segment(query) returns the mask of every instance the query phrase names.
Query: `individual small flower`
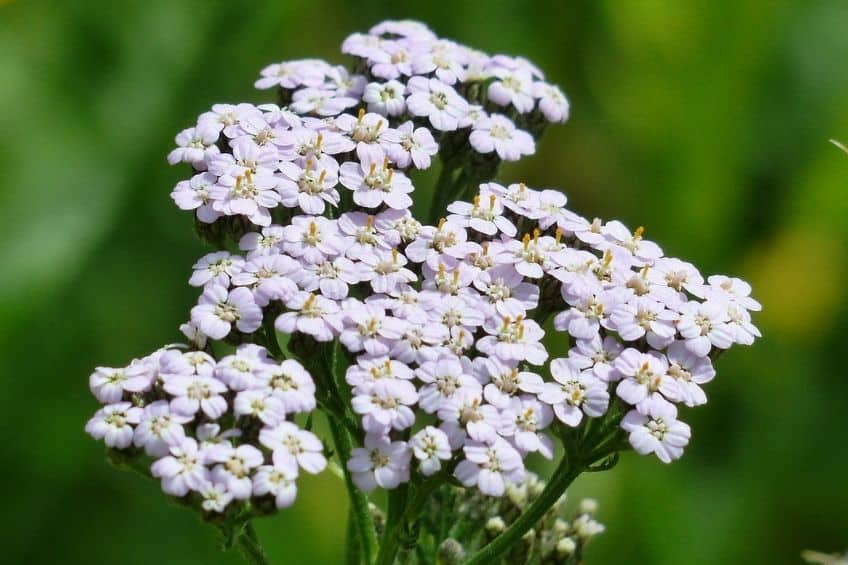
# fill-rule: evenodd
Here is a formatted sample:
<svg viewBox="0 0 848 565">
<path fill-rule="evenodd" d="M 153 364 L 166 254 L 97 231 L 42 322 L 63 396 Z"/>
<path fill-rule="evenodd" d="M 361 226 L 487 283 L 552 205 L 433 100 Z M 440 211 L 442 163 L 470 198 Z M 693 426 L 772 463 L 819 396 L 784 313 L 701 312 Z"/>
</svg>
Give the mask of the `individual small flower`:
<svg viewBox="0 0 848 565">
<path fill-rule="evenodd" d="M 244 286 L 252 289 L 254 300 L 259 307 L 266 307 L 271 302 L 277 300 L 284 302 L 291 299 L 298 291 L 297 283 L 302 276 L 302 265 L 286 255 L 275 254 L 273 255 L 259 255 L 251 258 L 243 264 L 243 271 L 234 276 L 232 282 L 236 286 Z"/>
<path fill-rule="evenodd" d="M 307 160 L 303 167 L 293 162 L 281 162 L 279 168 L 283 176 L 278 183 L 278 190 L 281 196 L 282 205 L 290 208 L 299 207 L 305 214 L 324 214 L 325 204 L 337 206 L 341 197 L 335 187 L 338 183 L 338 169 L 335 161 L 328 158 L 319 162 L 317 166 L 311 159 Z"/>
<path fill-rule="evenodd" d="M 496 194 L 482 190 L 479 194 L 473 198 L 473 203 L 458 201 L 451 203 L 446 210 L 451 213 L 447 219 L 457 224 L 474 230 L 489 236 L 495 235 L 499 231 L 510 237 L 516 236 L 516 229 L 514 224 L 504 216 L 504 209 Z"/>
<path fill-rule="evenodd" d="M 134 407 L 128 402 L 119 402 L 112 404 L 106 405 L 95 413 L 85 426 L 85 431 L 95 439 L 102 440 L 108 447 L 120 449 L 124 449 L 132 443 L 134 434 L 133 425 L 138 424 L 142 415 L 142 408 Z"/>
<path fill-rule="evenodd" d="M 276 508 L 285 508 L 290 506 L 294 503 L 297 492 L 297 487 L 295 481 L 298 472 L 287 466 L 279 466 L 263 465 L 257 469 L 253 479 L 253 494 L 259 497 L 267 495 L 274 497 Z"/>
<path fill-rule="evenodd" d="M 193 272 L 188 284 L 197 287 L 201 287 L 212 284 L 228 287 L 233 276 L 241 272 L 245 261 L 242 257 L 234 255 L 226 251 L 220 251 L 205 255 L 192 266 Z"/>
<path fill-rule="evenodd" d="M 468 442 L 463 448 L 466 458 L 458 464 L 454 474 L 465 487 L 477 486 L 483 494 L 499 497 L 504 494 L 507 482 L 517 483 L 523 480 L 526 474 L 521 457 L 518 451 L 501 438 L 497 438 L 493 443 L 489 444 L 472 441 Z"/>
<path fill-rule="evenodd" d="M 430 167 L 432 157 L 438 153 L 439 146 L 429 129 L 423 127 L 415 128 L 413 122 L 408 121 L 392 129 L 388 129 L 381 138 L 381 144 L 388 158 L 400 168 L 405 168 L 412 164 L 418 169 L 426 169 Z"/>
<path fill-rule="evenodd" d="M 284 467 L 296 472 L 298 467 L 312 474 L 320 473 L 327 466 L 327 461 L 323 454 L 323 445 L 316 435 L 310 432 L 299 428 L 293 423 L 284 421 L 272 427 L 265 427 L 260 430 L 259 437 L 260 443 L 273 451 L 273 460 L 275 467 Z"/>
<path fill-rule="evenodd" d="M 257 390 L 245 390 L 238 393 L 235 398 L 233 408 L 234 414 L 238 417 L 247 416 L 251 416 L 256 418 L 267 425 L 273 425 L 285 419 L 286 413 L 282 400 L 274 395 L 272 390 L 267 389 Z"/>
<path fill-rule="evenodd" d="M 340 309 L 337 303 L 322 296 L 306 292 L 299 292 L 293 298 L 286 302 L 286 307 L 292 311 L 284 313 L 277 317 L 275 324 L 276 329 L 284 333 L 290 334 L 296 331 L 310 335 L 318 341 L 330 341 L 344 328 L 339 314 Z"/>
<path fill-rule="evenodd" d="M 548 357 L 547 350 L 540 342 L 545 332 L 536 321 L 525 319 L 522 314 L 515 318 L 497 315 L 490 318 L 483 327 L 488 335 L 478 339 L 477 348 L 482 352 L 490 356 L 495 356 L 506 361 L 526 361 L 535 365 L 542 365 Z"/>
<path fill-rule="evenodd" d="M 626 414 L 620 426 L 629 433 L 629 442 L 637 452 L 643 455 L 654 453 L 662 462 L 667 463 L 679 458 L 683 454 L 683 449 L 688 443 L 691 433 L 690 427 L 685 423 L 677 420 L 677 411 L 674 405 L 664 402 L 650 402 L 644 414 L 636 410 L 632 410 Z"/>
<path fill-rule="evenodd" d="M 712 348 L 728 349 L 733 343 L 735 333 L 729 323 L 729 316 L 724 302 L 717 300 L 709 300 L 703 303 L 692 301 L 680 306 L 680 314 L 677 324 L 677 330 L 685 340 L 687 349 L 701 357 L 707 356 Z"/>
<path fill-rule="evenodd" d="M 351 107 L 356 106 L 358 100 L 349 96 L 340 95 L 321 89 L 308 87 L 298 90 L 293 93 L 292 100 L 290 108 L 299 114 L 316 114 L 320 116 L 334 116 L 339 114 Z"/>
<path fill-rule="evenodd" d="M 537 452 L 547 459 L 553 459 L 554 445 L 550 437 L 540 431 L 552 423 L 553 415 L 550 407 L 531 397 L 523 398 L 511 398 L 508 408 L 502 412 L 499 433 L 504 436 L 511 437 L 516 447 L 524 453 Z"/>
<path fill-rule="evenodd" d="M 184 336 L 185 336 L 189 343 L 198 349 L 204 349 L 206 346 L 208 336 L 202 332 L 197 325 L 191 322 L 180 324 L 179 329 Z"/>
<path fill-rule="evenodd" d="M 218 131 L 211 127 L 199 126 L 198 127 L 185 129 L 176 136 L 175 141 L 179 146 L 168 154 L 168 162 L 172 165 L 182 162 L 191 164 L 198 170 L 206 169 L 204 162 L 207 157 L 217 154 L 219 150 L 215 144 L 219 136 Z"/>
<path fill-rule="evenodd" d="M 366 85 L 365 90 L 362 96 L 362 101 L 367 103 L 369 112 L 375 112 L 382 115 L 394 116 L 398 116 L 404 113 L 406 107 L 404 94 L 406 89 L 405 85 L 396 80 L 390 80 L 384 83 L 373 82 Z"/>
<path fill-rule="evenodd" d="M 594 375 L 605 382 L 617 381 L 619 376 L 615 371 L 612 364 L 624 348 L 622 344 L 613 336 L 607 336 L 602 339 L 599 334 L 589 339 L 575 339 L 575 347 L 570 350 L 568 360 L 571 365 L 579 369 L 586 369 L 591 368 Z"/>
<path fill-rule="evenodd" d="M 486 401 L 499 408 L 505 408 L 509 406 L 512 400 L 522 393 L 536 393 L 540 391 L 543 384 L 542 378 L 537 374 L 527 371 L 521 371 L 515 362 L 505 362 L 496 357 L 482 357 L 475 360 L 474 364 L 475 368 L 482 378 L 488 381 L 483 390 Z"/>
<path fill-rule="evenodd" d="M 677 400 L 680 394 L 676 381 L 668 375 L 668 362 L 662 354 L 655 352 L 643 353 L 633 348 L 628 348 L 619 355 L 614 364 L 615 369 L 623 376 L 616 389 L 617 395 L 629 404 L 636 406 L 641 410 L 645 410 L 651 401 L 658 398 L 662 402 L 664 397 L 669 400 Z"/>
<path fill-rule="evenodd" d="M 191 321 L 205 334 L 214 339 L 222 339 L 230 333 L 233 325 L 240 331 L 244 333 L 252 333 L 260 327 L 262 322 L 262 311 L 257 305 L 251 292 L 245 288 L 236 288 L 228 292 L 226 287 L 216 284 L 212 284 L 204 289 L 197 306 L 193 307 L 191 311 Z"/>
<path fill-rule="evenodd" d="M 257 385 L 269 389 L 272 395 L 280 400 L 285 413 L 311 412 L 316 407 L 315 385 L 310 375 L 298 361 L 288 358 L 278 365 L 266 368 L 258 379 Z"/>
<path fill-rule="evenodd" d="M 276 207 L 280 201 L 280 195 L 277 191 L 279 180 L 271 171 L 264 169 L 254 174 L 248 169 L 244 173 L 235 176 L 225 175 L 218 178 L 217 184 L 210 188 L 213 201 L 213 210 L 228 215 L 241 215 L 247 217 L 252 223 L 264 227 L 270 225 L 271 221 L 270 209 Z"/>
<path fill-rule="evenodd" d="M 366 351 L 370 355 L 384 355 L 389 352 L 392 340 L 399 339 L 407 325 L 404 321 L 387 315 L 382 308 L 365 304 L 357 304 L 345 310 L 343 316 L 346 326 L 339 336 L 339 340 L 349 351 L 354 352 Z"/>
<path fill-rule="evenodd" d="M 634 341 L 645 336 L 649 345 L 657 349 L 664 348 L 670 344 L 676 332 L 674 324 L 678 314 L 668 309 L 663 304 L 642 295 L 618 305 L 610 314 L 610 324 L 624 341 Z"/>
<path fill-rule="evenodd" d="M 227 487 L 222 483 L 207 481 L 198 491 L 203 500 L 201 507 L 207 512 L 223 513 L 233 499 L 233 494 L 227 490 Z"/>
<path fill-rule="evenodd" d="M 283 233 L 283 226 L 273 225 L 268 227 L 262 228 L 261 232 L 250 232 L 241 237 L 239 244 L 239 249 L 249 252 L 248 257 L 279 254 L 282 250 Z"/>
<path fill-rule="evenodd" d="M 217 463 L 212 472 L 212 476 L 215 481 L 225 484 L 229 492 L 238 500 L 244 500 L 250 497 L 253 491 L 253 486 L 250 476 L 253 469 L 260 466 L 264 459 L 263 454 L 254 446 L 246 444 L 236 447 L 228 443 L 223 443 L 210 447 L 206 453 L 206 458 L 209 463 Z"/>
<path fill-rule="evenodd" d="M 273 64 L 266 67 L 261 71 L 261 78 L 256 81 L 255 86 L 259 89 L 267 89 L 276 86 L 291 90 L 303 86 L 317 87 L 324 81 L 324 66 L 305 61 L 292 61 Z"/>
<path fill-rule="evenodd" d="M 497 408 L 484 402 L 481 389 L 463 388 L 443 401 L 438 411 L 438 418 L 443 421 L 443 430 L 450 435 L 463 431 L 472 439 L 476 441 L 491 442 L 497 438 L 498 430 L 501 426 L 501 415 Z"/>
<path fill-rule="evenodd" d="M 747 310 L 754 311 L 760 311 L 762 308 L 761 304 L 750 296 L 752 289 L 748 283 L 740 279 L 721 275 L 711 275 L 707 280 L 710 285 L 703 290 L 704 296 L 721 298 L 727 301 L 733 302 L 738 304 Z"/>
<path fill-rule="evenodd" d="M 89 387 L 93 395 L 102 403 L 116 403 L 121 401 L 125 390 L 124 385 L 128 378 L 127 369 L 123 368 L 98 367 L 90 376 L 89 381 Z"/>
<path fill-rule="evenodd" d="M 362 425 L 367 434 L 387 434 L 391 429 L 400 430 L 410 428 L 415 420 L 415 415 L 411 408 L 418 400 L 418 395 L 413 384 L 406 380 L 390 378 L 377 380 L 352 399 L 351 405 L 354 411 L 362 416 Z"/>
<path fill-rule="evenodd" d="M 392 489 L 409 480 L 409 465 L 411 456 L 409 448 L 405 442 L 399 441 L 393 441 L 382 435 L 369 435 L 365 437 L 363 448 L 353 448 L 351 458 L 346 465 L 348 470 L 351 471 L 353 480 L 360 489 L 369 492 L 378 486 L 385 489 Z"/>
<path fill-rule="evenodd" d="M 514 70 L 503 68 L 495 68 L 492 73 L 497 79 L 488 86 L 488 99 L 501 106 L 511 105 L 520 113 L 528 113 L 536 106 L 533 97 L 533 80 L 531 74 L 522 70 Z"/>
<path fill-rule="evenodd" d="M 715 375 L 715 370 L 709 357 L 700 357 L 690 351 L 684 341 L 676 341 L 668 347 L 666 354 L 669 362 L 668 375 L 676 380 L 680 399 L 686 406 L 694 406 L 703 404 L 707 402 L 706 396 L 700 385 L 711 381 Z"/>
<path fill-rule="evenodd" d="M 415 457 L 419 462 L 419 468 L 424 476 L 429 476 L 437 472 L 441 469 L 442 462 L 450 459 L 452 455 L 447 435 L 441 430 L 432 426 L 427 426 L 420 430 L 411 438 L 409 443 Z"/>
<path fill-rule="evenodd" d="M 563 123 L 567 121 L 569 117 L 570 106 L 568 101 L 562 92 L 559 87 L 540 81 L 533 83 L 533 96 L 538 99 L 538 107 L 548 122 Z"/>
<path fill-rule="evenodd" d="M 185 416 L 172 412 L 169 406 L 169 402 L 165 400 L 157 400 L 144 407 L 134 432 L 133 443 L 138 447 L 143 447 L 148 455 L 159 458 L 168 455 L 171 446 L 179 444 L 185 436 L 183 425 L 188 423 L 193 419 L 189 416 Z"/>
<path fill-rule="evenodd" d="M 187 376 L 183 375 L 169 375 L 165 381 L 163 389 L 174 397 L 170 404 L 170 409 L 177 414 L 185 416 L 194 416 L 199 410 L 213 420 L 218 419 L 227 409 L 227 400 L 221 395 L 228 391 L 226 385 L 217 379 L 208 376 L 196 375 Z"/>
<path fill-rule="evenodd" d="M 410 94 L 407 100 L 407 108 L 410 114 L 416 116 L 427 117 L 434 128 L 440 131 L 452 131 L 457 129 L 459 121 L 468 110 L 468 104 L 452 87 L 434 78 L 430 80 L 424 77 L 416 76 L 408 80 L 407 87 Z"/>
<path fill-rule="evenodd" d="M 151 468 L 151 473 L 154 477 L 162 479 L 162 489 L 168 494 L 179 497 L 184 497 L 190 490 L 201 491 L 207 484 L 210 476 L 209 471 L 204 464 L 202 454 L 195 439 L 186 436 L 176 445 L 170 447 L 170 454 L 154 462 Z"/>
<path fill-rule="evenodd" d="M 344 250 L 344 240 L 339 236 L 337 223 L 320 216 L 297 216 L 291 219 L 291 224 L 283 228 L 283 250 L 292 257 L 313 264 L 320 264 L 327 258 L 342 254 Z"/>
<path fill-rule="evenodd" d="M 393 209 L 398 210 L 409 208 L 413 203 L 409 193 L 413 192 L 413 186 L 407 177 L 401 172 L 390 167 L 387 158 L 380 162 L 372 154 L 364 153 L 360 157 L 360 162 L 349 162 L 342 164 L 340 171 L 340 180 L 341 184 L 353 191 L 353 199 L 356 204 L 365 208 L 377 208 L 384 204 Z"/>
<path fill-rule="evenodd" d="M 541 401 L 551 405 L 557 418 L 565 424 L 574 427 L 578 426 L 582 420 L 584 413 L 590 417 L 600 417 L 607 411 L 609 400 L 609 394 L 605 383 L 587 372 L 581 372 L 566 359 L 560 358 L 551 361 L 550 368 L 555 383 L 548 382 L 541 387 L 538 396 Z"/>
<path fill-rule="evenodd" d="M 191 179 L 178 182 L 171 194 L 172 199 L 181 210 L 196 210 L 196 216 L 201 222 L 212 223 L 222 215 L 213 206 L 212 187 L 216 184 L 218 176 L 207 172 L 203 172 L 194 175 Z"/>
<path fill-rule="evenodd" d="M 494 114 L 476 121 L 469 138 L 470 145 L 478 152 L 485 154 L 495 152 L 502 161 L 518 161 L 522 156 L 535 154 L 535 144 L 532 136 L 525 131 L 518 129 L 510 119 L 500 114 Z"/>
<path fill-rule="evenodd" d="M 481 384 L 463 366 L 459 359 L 451 355 L 442 355 L 435 359 L 423 362 L 415 372 L 416 377 L 425 384 L 419 391 L 419 404 L 422 410 L 428 413 L 433 413 L 440 409 L 446 401 L 451 399 L 458 393 L 465 389 L 480 390 Z"/>
</svg>

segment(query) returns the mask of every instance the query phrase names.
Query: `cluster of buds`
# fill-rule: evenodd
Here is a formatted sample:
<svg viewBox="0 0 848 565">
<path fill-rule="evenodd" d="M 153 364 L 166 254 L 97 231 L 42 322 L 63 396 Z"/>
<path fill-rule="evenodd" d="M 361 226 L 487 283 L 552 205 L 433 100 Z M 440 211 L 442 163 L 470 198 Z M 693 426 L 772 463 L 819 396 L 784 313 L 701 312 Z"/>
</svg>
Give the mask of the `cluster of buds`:
<svg viewBox="0 0 848 565">
<path fill-rule="evenodd" d="M 495 500 L 476 491 L 445 487 L 437 493 L 426 512 L 430 516 L 450 516 L 449 520 L 435 520 L 435 528 L 425 523 L 415 544 L 435 543 L 443 562 L 447 564 L 459 564 L 479 546 L 483 546 L 504 532 L 545 489 L 547 483 L 528 471 L 525 481 L 508 485 L 504 497 Z M 584 549 L 589 540 L 604 531 L 604 526 L 594 518 L 599 504 L 593 499 L 582 499 L 575 510 L 567 511 L 565 494 L 553 504 L 539 521 L 521 539 L 504 558 L 508 563 L 535 563 L 563 565 L 581 563 Z"/>
<path fill-rule="evenodd" d="M 89 423 L 88 431 L 114 449 L 152 458 L 151 472 L 172 496 L 196 498 L 207 513 L 224 512 L 232 501 L 251 501 L 252 507 L 287 506 L 294 501 L 297 475 L 325 469 L 329 450 L 310 429 L 314 410 L 323 411 L 348 440 L 335 442 L 344 471 L 361 490 L 391 489 L 435 475 L 498 498 L 526 480 L 525 458 L 533 452 L 552 459 L 555 438 L 592 437 L 607 455 L 627 445 L 667 462 L 680 457 L 691 433 L 676 409 L 706 403 L 702 385 L 714 378 L 713 359 L 734 344 L 751 344 L 759 334 L 749 314 L 760 307 L 742 280 L 721 276 L 703 277 L 691 263 L 665 256 L 658 245 L 618 221 L 589 220 L 568 209 L 562 191 L 493 182 L 498 163 L 531 154 L 545 123 L 566 121 L 569 106 L 559 89 L 543 81 L 541 71 L 523 58 L 488 55 L 440 38 L 418 22 L 387 22 L 345 40 L 342 50 L 357 59 L 353 72 L 315 59 L 281 63 L 264 68 L 256 87 L 278 89 L 282 105 L 218 104 L 179 135 L 170 162 L 190 164 L 193 176 L 177 184 L 171 195 L 179 208 L 194 212 L 199 233 L 219 248 L 196 262 L 189 283 L 202 292 L 182 330 L 191 346 L 169 346 L 122 369 L 97 369 L 90 387 L 103 406 Z M 437 155 L 442 163 L 431 224 L 416 220 L 411 213 L 417 171 L 429 168 Z M 539 530 L 538 552 L 568 556 L 585 543 L 574 522 Z M 569 355 L 552 359 L 544 340 L 547 319 L 570 343 Z"/>
</svg>

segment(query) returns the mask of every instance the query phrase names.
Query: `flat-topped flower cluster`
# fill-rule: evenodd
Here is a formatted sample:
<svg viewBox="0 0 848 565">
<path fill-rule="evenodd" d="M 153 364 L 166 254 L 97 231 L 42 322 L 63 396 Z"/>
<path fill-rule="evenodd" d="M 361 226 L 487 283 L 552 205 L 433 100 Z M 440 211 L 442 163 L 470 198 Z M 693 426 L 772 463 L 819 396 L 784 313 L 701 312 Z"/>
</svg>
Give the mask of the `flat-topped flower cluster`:
<svg viewBox="0 0 848 565">
<path fill-rule="evenodd" d="M 86 429 L 111 448 L 146 454 L 166 493 L 181 497 L 193 492 L 206 512 L 223 512 L 233 500 L 273 500 L 278 508 L 294 502 L 298 473 L 318 473 L 328 466 L 324 444 L 304 418 L 317 409 L 344 423 L 357 445 L 343 463 L 360 489 L 392 489 L 414 477 L 451 473 L 464 485 L 496 497 L 524 479 L 527 454 L 555 455 L 549 428 L 577 428 L 596 418 L 614 417 L 636 451 L 668 462 L 680 457 L 691 436 L 676 407 L 705 404 L 703 385 L 714 378 L 713 358 L 734 344 L 751 344 L 759 335 L 749 313 L 761 309 L 744 281 L 723 276 L 703 277 L 691 263 L 665 256 L 658 245 L 618 221 L 587 219 L 566 208 L 566 196 L 557 190 L 490 182 L 499 162 L 532 154 L 544 122 L 565 122 L 569 105 L 558 88 L 542 81 L 542 73 L 525 59 L 487 55 L 438 37 L 419 23 L 390 21 L 344 40 L 343 51 L 357 58 L 355 73 L 315 59 L 281 63 L 263 69 L 257 88 L 278 88 L 283 105 L 217 105 L 181 134 L 168 160 L 191 164 L 193 175 L 176 186 L 171 196 L 181 209 L 195 211 L 199 231 L 211 240 L 236 243 L 200 258 L 189 281 L 201 294 L 182 330 L 192 346 L 168 346 L 124 368 L 100 368 L 91 376 L 91 391 L 103 405 Z M 416 171 L 429 168 L 438 154 L 453 200 L 431 226 L 411 214 Z M 552 359 L 544 340 L 547 318 L 571 345 L 567 356 Z M 219 339 L 238 346 L 215 359 Z"/>
</svg>

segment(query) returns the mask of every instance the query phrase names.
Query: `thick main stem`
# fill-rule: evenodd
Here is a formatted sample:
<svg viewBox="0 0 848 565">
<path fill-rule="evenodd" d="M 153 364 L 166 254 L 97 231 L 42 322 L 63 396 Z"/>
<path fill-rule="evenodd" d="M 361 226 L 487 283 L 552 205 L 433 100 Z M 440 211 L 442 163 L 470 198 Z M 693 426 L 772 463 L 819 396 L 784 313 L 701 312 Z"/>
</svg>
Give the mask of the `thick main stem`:
<svg viewBox="0 0 848 565">
<path fill-rule="evenodd" d="M 463 565 L 479 565 L 491 563 L 505 553 L 527 533 L 544 515 L 562 495 L 573 481 L 582 471 L 581 465 L 576 461 L 565 455 L 544 490 L 516 520 L 506 530 L 463 563 Z"/>
<path fill-rule="evenodd" d="M 349 459 L 352 448 L 350 436 L 345 428 L 334 417 L 328 417 L 334 443 L 340 459 L 351 507 L 352 515 L 355 521 L 360 538 L 360 547 L 366 563 L 371 563 L 377 544 L 376 536 L 366 496 L 363 492 L 356 487 L 348 470 L 346 464 Z"/>
</svg>

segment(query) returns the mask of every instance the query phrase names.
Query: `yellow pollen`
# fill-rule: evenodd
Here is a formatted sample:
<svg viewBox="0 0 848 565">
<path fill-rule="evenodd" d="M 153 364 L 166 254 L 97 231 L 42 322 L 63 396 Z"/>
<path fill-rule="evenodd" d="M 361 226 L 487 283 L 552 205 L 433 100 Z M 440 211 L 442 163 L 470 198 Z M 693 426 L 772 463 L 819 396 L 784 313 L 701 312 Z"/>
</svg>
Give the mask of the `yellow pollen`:
<svg viewBox="0 0 848 565">
<path fill-rule="evenodd" d="M 518 325 L 522 324 L 524 319 L 524 315 L 522 314 L 516 317 L 515 324 Z"/>
<path fill-rule="evenodd" d="M 307 160 L 305 166 L 305 170 L 307 171 L 311 170 L 311 169 L 313 165 L 313 158 L 312 160 L 311 158 Z"/>
<path fill-rule="evenodd" d="M 537 243 L 541 233 L 539 229 L 537 228 L 535 228 L 533 232 L 533 237 L 534 243 Z"/>
<path fill-rule="evenodd" d="M 445 219 L 444 217 L 440 219 L 438 225 L 438 230 L 441 230 L 446 222 L 446 217 Z"/>
<path fill-rule="evenodd" d="M 492 194 L 491 194 L 489 198 L 489 206 L 490 210 L 494 209 L 496 201 L 496 195 Z"/>
<path fill-rule="evenodd" d="M 530 240 L 530 234 L 526 233 L 522 238 L 524 249 L 527 250 L 529 246 Z"/>
<path fill-rule="evenodd" d="M 511 319 L 509 316 L 505 316 L 507 317 L 504 317 L 502 329 L 504 331 L 508 329 L 511 323 Z"/>
<path fill-rule="evenodd" d="M 640 226 L 635 230 L 633 235 L 634 239 L 641 239 L 642 236 L 645 230 L 644 226 Z"/>
<path fill-rule="evenodd" d="M 365 114 L 365 108 L 360 108 L 358 112 L 358 122 L 361 122 L 362 121 Z"/>
<path fill-rule="evenodd" d="M 440 278 L 443 278 L 445 274 L 445 265 L 441 263 L 440 263 L 438 267 L 438 274 Z"/>
<path fill-rule="evenodd" d="M 518 338 L 519 340 L 523 339 L 523 336 L 525 327 L 523 324 L 519 324 L 521 325 L 518 325 Z"/>
<path fill-rule="evenodd" d="M 388 170 L 388 174 L 387 179 L 389 183 L 392 181 L 392 180 L 394 169 L 389 168 Z"/>
<path fill-rule="evenodd" d="M 319 133 L 316 139 L 315 147 L 318 148 L 320 148 L 322 144 L 323 140 L 323 134 L 321 134 Z"/>
<path fill-rule="evenodd" d="M 384 365 L 386 373 L 389 374 L 391 374 L 391 362 L 390 360 L 386 360 Z"/>
<path fill-rule="evenodd" d="M 478 193 L 473 199 L 473 207 L 478 209 L 480 201 L 480 196 Z"/>
<path fill-rule="evenodd" d="M 488 255 L 489 247 L 489 242 L 484 242 L 482 245 L 483 255 Z"/>
<path fill-rule="evenodd" d="M 325 179 L 327 174 L 327 170 L 325 169 L 320 173 L 318 181 L 319 183 L 323 183 Z"/>
<path fill-rule="evenodd" d="M 455 287 L 458 283 L 459 279 L 459 273 L 458 269 L 453 272 L 453 283 Z"/>
<path fill-rule="evenodd" d="M 307 300 L 306 300 L 302 309 L 307 309 L 311 307 L 314 302 L 316 298 L 315 294 L 309 293 Z"/>
<path fill-rule="evenodd" d="M 526 189 L 526 186 L 523 182 L 519 184 L 519 191 L 520 193 L 524 193 Z"/>
<path fill-rule="evenodd" d="M 604 268 L 609 267 L 613 259 L 613 257 L 612 252 L 608 249 L 607 249 L 604 254 L 603 266 Z"/>
<path fill-rule="evenodd" d="M 372 215 L 368 215 L 367 219 L 366 224 L 367 229 L 369 230 L 373 229 L 374 220 L 374 216 Z"/>
<path fill-rule="evenodd" d="M 388 169 L 389 167 L 389 161 L 388 157 L 385 157 L 383 163 L 383 169 Z"/>
<path fill-rule="evenodd" d="M 382 129 L 384 122 L 383 120 L 380 120 L 377 124 L 375 128 L 375 133 L 379 132 Z"/>
<path fill-rule="evenodd" d="M 247 181 L 250 182 L 251 182 L 252 178 L 252 171 L 249 169 L 245 171 L 245 176 Z"/>
<path fill-rule="evenodd" d="M 309 234 L 310 236 L 314 236 L 317 232 L 317 226 L 316 222 L 312 221 L 314 222 L 310 222 L 309 229 Z"/>
<path fill-rule="evenodd" d="M 392 257 L 393 263 L 397 263 L 398 255 L 398 250 L 395 248 L 393 248 L 392 251 Z"/>
<path fill-rule="evenodd" d="M 377 164 L 373 163 L 370 165 L 370 169 L 369 174 L 372 175 L 373 175 L 376 169 L 376 165 Z"/>
<path fill-rule="evenodd" d="M 649 265 L 645 265 L 641 270 L 640 275 L 641 277 L 646 278 L 647 278 L 648 272 L 650 268 L 650 266 Z"/>
<path fill-rule="evenodd" d="M 240 189 L 243 178 L 242 176 L 237 176 L 236 179 L 236 184 L 235 186 L 236 190 Z"/>
<path fill-rule="evenodd" d="M 372 367 L 370 370 L 370 372 L 373 378 L 375 379 L 379 378 L 379 374 L 377 369 L 376 367 Z"/>
</svg>

